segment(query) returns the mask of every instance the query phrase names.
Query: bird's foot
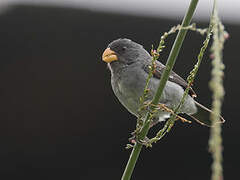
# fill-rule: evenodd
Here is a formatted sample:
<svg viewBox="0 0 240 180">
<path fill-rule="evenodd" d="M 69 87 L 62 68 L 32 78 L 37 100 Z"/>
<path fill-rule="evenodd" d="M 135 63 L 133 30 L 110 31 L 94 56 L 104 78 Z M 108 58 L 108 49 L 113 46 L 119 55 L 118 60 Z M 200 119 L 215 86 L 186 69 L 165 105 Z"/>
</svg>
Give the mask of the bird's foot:
<svg viewBox="0 0 240 180">
<path fill-rule="evenodd" d="M 152 143 L 151 143 L 149 138 L 147 137 L 146 137 L 142 140 L 139 139 L 135 136 L 131 136 L 133 137 L 129 138 L 130 143 L 135 145 L 137 143 L 143 145 L 147 147 L 152 147 Z"/>
<path fill-rule="evenodd" d="M 141 142 L 139 143 L 147 147 L 152 147 L 152 143 L 150 139 L 147 137 L 146 137 L 142 140 L 138 140 Z"/>
<path fill-rule="evenodd" d="M 139 141 L 137 139 L 139 138 L 137 138 L 139 134 L 139 130 L 138 132 L 136 128 L 136 130 L 130 134 L 133 136 L 128 139 L 131 144 L 134 144 Z"/>
</svg>

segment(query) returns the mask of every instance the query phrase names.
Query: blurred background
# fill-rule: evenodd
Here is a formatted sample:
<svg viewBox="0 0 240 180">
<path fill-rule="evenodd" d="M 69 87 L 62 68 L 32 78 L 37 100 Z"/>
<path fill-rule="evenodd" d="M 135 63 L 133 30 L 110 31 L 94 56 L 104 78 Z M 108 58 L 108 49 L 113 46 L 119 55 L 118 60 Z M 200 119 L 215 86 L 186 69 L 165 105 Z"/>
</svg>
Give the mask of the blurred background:
<svg viewBox="0 0 240 180">
<path fill-rule="evenodd" d="M 110 73 L 105 64 L 101 60 L 102 53 L 106 47 L 112 40 L 122 37 L 127 37 L 141 44 L 149 51 L 152 44 L 157 46 L 162 33 L 181 22 L 190 0 L 178 1 L 157 0 L 140 1 L 80 0 L 35 0 L 0 0 L 0 7 L 0 113 L 0 177 L 5 180 L 21 178 L 26 179 L 81 179 L 85 180 L 98 179 L 120 179 L 131 151 L 125 149 L 130 133 L 134 130 L 136 118 L 127 112 L 120 104 L 112 91 L 110 83 Z M 170 133 L 150 149 L 143 149 L 132 178 L 140 180 L 146 179 L 193 179 L 197 180 L 210 179 L 211 172 L 210 168 L 212 160 L 208 150 L 209 129 L 196 123 L 188 124 L 177 122 Z M 239 93 L 240 89 L 238 83 L 240 79 L 237 74 L 239 67 L 238 47 L 240 26 L 239 1 L 232 0 L 228 2 L 221 0 L 219 4 L 220 13 L 230 37 L 225 46 L 224 53 L 225 73 L 224 82 L 226 93 L 221 115 L 225 116 L 226 122 L 223 127 L 224 161 L 224 171 L 225 179 L 233 179 L 238 177 L 240 144 L 239 139 Z M 185 78 L 194 65 L 204 37 L 190 31 L 187 36 L 173 71 Z M 207 53 L 204 58 L 196 80 L 194 86 L 198 96 L 197 100 L 209 107 L 211 106 L 211 92 L 208 86 L 211 68 L 211 60 Z M 200 1 L 194 21 L 201 27 L 207 27 L 211 8 L 210 1 Z M 166 48 L 160 59 L 164 64 L 176 35 L 172 35 L 168 40 Z M 162 125 L 159 125 L 150 132 L 151 136 Z"/>
</svg>

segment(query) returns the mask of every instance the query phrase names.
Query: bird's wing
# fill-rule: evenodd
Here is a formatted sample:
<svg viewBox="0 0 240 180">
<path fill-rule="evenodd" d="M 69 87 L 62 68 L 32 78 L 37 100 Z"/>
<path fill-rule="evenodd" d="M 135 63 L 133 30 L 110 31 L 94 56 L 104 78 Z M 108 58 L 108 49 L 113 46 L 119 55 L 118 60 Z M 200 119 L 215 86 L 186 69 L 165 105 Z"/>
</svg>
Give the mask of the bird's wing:
<svg viewBox="0 0 240 180">
<path fill-rule="evenodd" d="M 185 89 L 188 87 L 188 83 L 186 81 L 173 71 L 171 71 L 170 75 L 168 80 L 175 83 L 179 85 Z M 156 61 L 156 65 L 155 69 L 153 73 L 153 77 L 158 78 L 156 79 L 160 79 L 163 72 L 165 68 L 165 66 L 158 61 Z M 196 97 L 196 94 L 192 88 L 190 87 L 189 91 L 189 95 L 193 96 L 191 97 Z M 149 65 L 146 65 L 148 66 L 144 66 L 146 67 L 144 68 L 147 73 L 149 73 Z"/>
</svg>

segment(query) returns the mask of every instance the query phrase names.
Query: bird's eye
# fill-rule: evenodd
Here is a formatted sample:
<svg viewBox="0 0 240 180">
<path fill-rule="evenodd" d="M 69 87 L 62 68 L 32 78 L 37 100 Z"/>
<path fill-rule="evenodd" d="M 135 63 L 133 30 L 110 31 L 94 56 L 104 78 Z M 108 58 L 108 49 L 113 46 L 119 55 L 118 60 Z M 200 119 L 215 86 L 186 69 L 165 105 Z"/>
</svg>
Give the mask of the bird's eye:
<svg viewBox="0 0 240 180">
<path fill-rule="evenodd" d="M 123 46 L 122 49 L 122 51 L 124 51 L 128 48 L 124 46 Z"/>
</svg>

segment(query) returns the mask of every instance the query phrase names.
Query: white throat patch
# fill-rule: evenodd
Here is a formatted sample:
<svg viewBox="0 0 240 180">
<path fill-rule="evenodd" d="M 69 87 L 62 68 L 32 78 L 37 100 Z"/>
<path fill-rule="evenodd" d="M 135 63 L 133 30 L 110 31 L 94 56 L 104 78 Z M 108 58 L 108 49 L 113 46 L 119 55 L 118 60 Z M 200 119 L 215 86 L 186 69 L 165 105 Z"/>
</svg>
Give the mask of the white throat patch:
<svg viewBox="0 0 240 180">
<path fill-rule="evenodd" d="M 112 73 L 113 72 L 111 66 L 109 62 L 107 65 L 111 72 Z"/>
</svg>

